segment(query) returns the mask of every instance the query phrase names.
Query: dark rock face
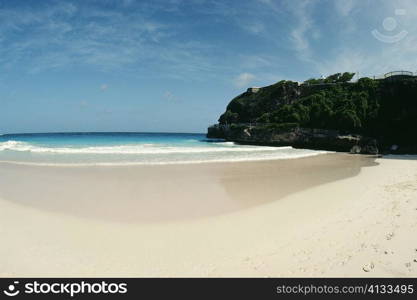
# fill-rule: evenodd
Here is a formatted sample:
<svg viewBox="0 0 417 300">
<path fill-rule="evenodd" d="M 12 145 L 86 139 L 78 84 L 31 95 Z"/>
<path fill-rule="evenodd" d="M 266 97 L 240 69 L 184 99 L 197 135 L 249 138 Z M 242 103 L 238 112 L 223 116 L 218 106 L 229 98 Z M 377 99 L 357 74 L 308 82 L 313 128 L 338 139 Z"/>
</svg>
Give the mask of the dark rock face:
<svg viewBox="0 0 417 300">
<path fill-rule="evenodd" d="M 292 146 L 296 148 L 304 148 L 322 150 L 349 152 L 356 154 L 378 154 L 378 149 L 377 140 L 360 135 L 344 134 L 335 130 L 330 130 L 294 127 L 290 129 L 276 129 L 264 128 L 260 126 L 243 125 L 239 126 L 227 125 L 213 125 L 208 130 L 207 138 L 220 138 L 242 144 L 268 145 L 271 146 Z"/>
<path fill-rule="evenodd" d="M 324 80 L 308 80 L 302 84 L 289 81 L 281 81 L 272 85 L 260 88 L 256 92 L 248 91 L 234 98 L 228 105 L 225 112 L 219 117 L 219 124 L 208 128 L 208 137 L 222 138 L 240 143 L 266 145 L 288 145 L 301 148 L 322 149 L 375 154 L 379 152 L 385 153 L 408 154 L 417 153 L 417 77 L 406 77 L 394 79 L 376 80 L 369 78 L 362 78 L 355 82 L 321 82 Z M 392 144 L 398 147 L 391 148 Z"/>
</svg>

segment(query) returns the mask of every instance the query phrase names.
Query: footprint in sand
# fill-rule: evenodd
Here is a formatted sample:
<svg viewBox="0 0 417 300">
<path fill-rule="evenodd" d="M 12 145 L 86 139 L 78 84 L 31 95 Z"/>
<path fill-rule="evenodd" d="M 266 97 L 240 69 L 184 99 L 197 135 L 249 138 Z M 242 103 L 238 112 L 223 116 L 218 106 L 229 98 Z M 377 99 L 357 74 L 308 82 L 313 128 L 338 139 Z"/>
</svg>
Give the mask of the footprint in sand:
<svg viewBox="0 0 417 300">
<path fill-rule="evenodd" d="M 379 245 L 377 244 L 371 244 L 372 249 L 376 252 L 379 252 Z"/>
<path fill-rule="evenodd" d="M 365 265 L 364 265 L 362 269 L 363 269 L 364 272 L 369 272 L 373 269 L 374 269 L 375 266 L 373 262 L 370 263 Z"/>
<path fill-rule="evenodd" d="M 394 233 L 392 232 L 388 233 L 386 236 L 386 240 L 390 240 L 394 237 Z"/>
<path fill-rule="evenodd" d="M 408 270 L 410 273 L 412 270 L 412 266 L 410 262 L 406 263 L 405 262 L 405 266 Z"/>
</svg>

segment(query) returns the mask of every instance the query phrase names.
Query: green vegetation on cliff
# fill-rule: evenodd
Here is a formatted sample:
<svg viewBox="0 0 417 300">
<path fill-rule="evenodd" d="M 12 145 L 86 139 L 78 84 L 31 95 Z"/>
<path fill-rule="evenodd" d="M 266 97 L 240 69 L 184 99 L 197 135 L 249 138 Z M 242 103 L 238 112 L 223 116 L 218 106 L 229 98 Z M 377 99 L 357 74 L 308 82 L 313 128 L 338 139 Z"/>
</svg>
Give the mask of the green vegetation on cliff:
<svg viewBox="0 0 417 300">
<path fill-rule="evenodd" d="M 417 78 L 413 77 L 405 78 L 391 78 L 383 80 L 376 80 L 368 78 L 362 78 L 353 83 L 349 81 L 353 78 L 354 73 L 338 73 L 323 79 L 310 79 L 300 85 L 296 82 L 284 81 L 262 88 L 255 93 L 249 91 L 242 94 L 232 100 L 227 107 L 226 111 L 219 119 L 220 124 L 256 123 L 258 127 L 262 124 L 270 126 L 281 124 L 294 123 L 301 127 L 337 130 L 344 132 L 363 134 L 377 138 L 383 142 L 408 145 L 417 145 Z"/>
</svg>

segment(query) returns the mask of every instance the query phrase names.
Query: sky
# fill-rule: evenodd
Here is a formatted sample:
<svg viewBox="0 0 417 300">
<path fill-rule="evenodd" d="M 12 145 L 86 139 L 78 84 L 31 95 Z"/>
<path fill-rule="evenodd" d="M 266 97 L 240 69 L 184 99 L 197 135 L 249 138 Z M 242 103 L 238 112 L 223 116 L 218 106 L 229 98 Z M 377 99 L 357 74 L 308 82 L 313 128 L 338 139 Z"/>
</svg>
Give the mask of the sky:
<svg viewBox="0 0 417 300">
<path fill-rule="evenodd" d="M 174 132 L 205 132 L 208 125 L 214 124 L 230 100 L 251 86 L 266 86 L 281 80 L 303 81 L 307 79 L 347 71 L 359 73 L 358 77 L 377 76 L 392 70 L 404 70 L 417 71 L 417 3 L 413 0 L 144 0 L 84 0 L 80 1 L 30 0 L 0 0 L 0 133 L 99 131 Z"/>
</svg>

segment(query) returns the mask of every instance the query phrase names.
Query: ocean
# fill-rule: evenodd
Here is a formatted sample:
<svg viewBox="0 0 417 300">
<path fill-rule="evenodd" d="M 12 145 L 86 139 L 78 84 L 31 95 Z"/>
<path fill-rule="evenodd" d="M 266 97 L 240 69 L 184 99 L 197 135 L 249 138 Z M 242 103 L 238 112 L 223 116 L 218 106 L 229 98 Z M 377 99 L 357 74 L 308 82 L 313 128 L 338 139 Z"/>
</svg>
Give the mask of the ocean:
<svg viewBox="0 0 417 300">
<path fill-rule="evenodd" d="M 30 164 L 47 165 L 124 165 L 147 164 L 166 164 L 243 161 L 283 159 L 289 159 L 317 155 L 326 152 L 286 147 L 276 147 L 241 145 L 216 139 L 207 139 L 204 134 L 184 133 L 35 133 L 33 134 L 8 134 L 0 135 L 0 161 Z"/>
</svg>

